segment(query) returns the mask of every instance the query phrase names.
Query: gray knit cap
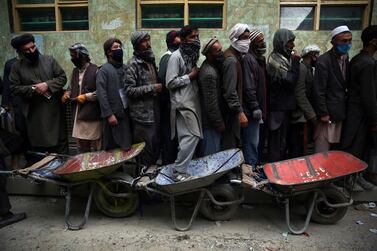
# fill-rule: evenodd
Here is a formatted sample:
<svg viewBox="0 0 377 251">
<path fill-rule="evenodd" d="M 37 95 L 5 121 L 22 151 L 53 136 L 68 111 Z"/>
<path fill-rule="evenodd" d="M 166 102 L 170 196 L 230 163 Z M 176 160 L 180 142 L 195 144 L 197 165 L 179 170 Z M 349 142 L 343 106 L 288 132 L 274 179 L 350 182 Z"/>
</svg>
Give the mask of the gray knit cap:
<svg viewBox="0 0 377 251">
<path fill-rule="evenodd" d="M 145 37 L 150 36 L 148 32 L 144 31 L 136 31 L 132 33 L 131 38 L 131 42 L 134 48 L 138 47 L 137 46 Z"/>
</svg>

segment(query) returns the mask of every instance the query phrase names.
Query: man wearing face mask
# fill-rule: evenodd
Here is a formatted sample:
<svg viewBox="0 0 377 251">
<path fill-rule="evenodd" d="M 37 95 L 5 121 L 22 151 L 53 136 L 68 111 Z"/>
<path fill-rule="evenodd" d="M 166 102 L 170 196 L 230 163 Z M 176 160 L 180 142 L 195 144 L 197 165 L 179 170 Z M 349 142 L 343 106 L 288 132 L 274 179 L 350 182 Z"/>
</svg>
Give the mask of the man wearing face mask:
<svg viewBox="0 0 377 251">
<path fill-rule="evenodd" d="M 167 33 L 166 38 L 167 51 L 163 54 L 160 60 L 159 67 L 158 75 L 161 82 L 163 86 L 161 94 L 160 104 L 161 128 L 161 154 L 162 164 L 165 165 L 170 164 L 174 162 L 177 156 L 177 151 L 178 145 L 177 138 L 171 139 L 170 116 L 171 103 L 170 100 L 170 95 L 169 91 L 166 87 L 165 78 L 166 80 L 166 72 L 169 59 L 172 53 L 178 49 L 181 42 L 180 37 L 178 31 L 173 30 Z"/>
<path fill-rule="evenodd" d="M 172 53 L 168 63 L 166 77 L 166 85 L 170 92 L 171 106 L 171 125 L 172 133 L 171 138 L 173 139 L 177 133 L 179 149 L 174 165 L 173 177 L 178 181 L 184 180 L 190 176 L 186 171 L 187 167 L 193 156 L 197 145 L 202 137 L 202 131 L 200 103 L 198 91 L 197 77 L 199 70 L 196 64 L 199 57 L 200 46 L 199 33 L 198 29 L 187 25 L 182 28 L 179 33 L 181 38 L 180 48 Z"/>
<path fill-rule="evenodd" d="M 241 134 L 241 127 L 246 128 L 248 124 L 248 120 L 243 110 L 242 104 L 243 98 L 243 84 L 242 61 L 242 57 L 248 52 L 250 43 L 250 27 L 246 24 L 237 23 L 231 30 L 229 35 L 230 43 L 230 47 L 224 51 L 225 59 L 223 65 L 223 94 L 227 107 L 225 120 L 226 130 L 223 137 L 222 148 L 225 149 L 235 148 L 240 146 Z"/>
<path fill-rule="evenodd" d="M 350 72 L 350 76 L 348 88 L 349 92 L 349 97 L 347 101 L 347 113 L 342 134 L 342 149 L 352 154 L 361 159 L 365 160 L 369 165 L 367 171 L 364 176 L 368 182 L 367 184 L 361 176 L 358 183 L 365 189 L 370 190 L 375 190 L 377 185 L 377 63 L 374 57 L 377 50 L 377 25 L 372 25 L 363 30 L 361 37 L 363 44 L 363 48 L 359 54 L 352 58 L 349 66 Z"/>
<path fill-rule="evenodd" d="M 264 137 L 260 137 L 260 125 L 266 121 L 266 65 L 264 55 L 266 51 L 266 44 L 264 41 L 264 35 L 259 29 L 252 29 L 250 32 L 250 45 L 249 52 L 243 57 L 243 71 L 244 97 L 243 108 L 248 119 L 248 126 L 242 130 L 242 143 L 243 151 L 246 163 L 254 167 L 259 163 L 259 140 L 264 141 Z"/>
<path fill-rule="evenodd" d="M 70 86 L 64 94 L 62 98 L 62 103 L 64 104 L 73 99 L 72 106 L 72 112 L 74 120 L 73 127 L 72 137 L 76 138 L 81 153 L 88 152 L 91 150 L 91 145 L 92 143 L 95 150 L 100 150 L 101 142 L 102 126 L 100 114 L 100 109 L 96 94 L 96 75 L 98 68 L 95 64 L 90 63 L 89 51 L 87 49 L 82 43 L 75 43 L 69 47 L 69 49 L 71 60 L 75 67 L 73 70 Z"/>
<path fill-rule="evenodd" d="M 308 127 L 307 121 L 311 121 L 311 125 L 315 125 L 316 121 L 317 121 L 316 114 L 313 107 L 312 93 L 313 85 L 313 77 L 315 69 L 315 65 L 320 53 L 320 48 L 314 44 L 305 47 L 302 52 L 302 61 L 300 64 L 299 78 L 295 88 L 295 94 L 297 105 L 297 109 L 292 113 L 289 137 L 290 158 L 302 156 L 306 147 L 303 143 L 307 142 L 308 135 L 305 135 L 304 127 Z"/>
<path fill-rule="evenodd" d="M 202 113 L 203 135 L 203 139 L 200 145 L 202 156 L 213 154 L 221 150 L 221 138 L 222 134 L 225 130 L 225 125 L 223 117 L 224 107 L 224 103 L 221 90 L 222 86 L 222 64 L 224 60 L 224 54 L 222 51 L 222 47 L 219 41 L 216 37 L 213 37 L 203 46 L 202 53 L 206 58 L 202 65 L 201 65 L 198 78 L 199 82 L 200 97 Z"/>
<path fill-rule="evenodd" d="M 116 38 L 110 38 L 103 44 L 104 53 L 107 59 L 107 63 L 103 64 L 98 71 L 96 81 L 97 95 L 101 111 L 101 116 L 104 120 L 102 146 L 103 150 L 108 150 L 116 148 L 127 150 L 131 147 L 132 141 L 130 129 L 130 121 L 128 115 L 128 103 L 124 91 L 124 86 L 123 82 L 126 71 L 126 67 L 123 63 L 123 57 L 122 42 Z"/>
<path fill-rule="evenodd" d="M 300 55 L 293 51 L 295 36 L 292 31 L 285 29 L 280 29 L 275 32 L 273 40 L 273 52 L 268 56 L 267 69 L 269 81 L 269 107 L 270 111 L 269 120 L 269 162 L 279 161 L 287 158 L 287 150 L 288 133 L 289 129 L 291 112 L 296 109 L 296 102 L 294 90 L 299 76 Z"/>
<path fill-rule="evenodd" d="M 47 152 L 66 153 L 67 149 L 67 139 L 65 123 L 65 109 L 61 103 L 61 99 L 63 92 L 63 88 L 67 80 L 66 76 L 63 70 L 53 57 L 40 54 L 36 45 L 34 36 L 30 34 L 24 34 L 12 39 L 11 44 L 17 51 L 20 59 L 14 63 L 10 75 L 11 86 L 10 88 L 13 95 L 19 96 L 22 100 L 22 112 L 26 119 L 26 127 L 28 139 L 33 151 Z"/>
<path fill-rule="evenodd" d="M 160 153 L 160 113 L 159 94 L 162 90 L 162 85 L 158 78 L 154 55 L 151 47 L 150 34 L 144 31 L 134 31 L 131 36 L 131 42 L 134 48 L 133 57 L 128 61 L 126 75 L 124 79 L 125 91 L 129 101 L 129 108 L 132 125 L 133 142 L 137 143 L 142 142 L 146 143 L 144 150 L 139 156 L 140 164 L 149 167 L 156 164 Z"/>
<path fill-rule="evenodd" d="M 352 45 L 352 35 L 347 26 L 340 26 L 331 31 L 333 48 L 328 51 L 319 57 L 316 66 L 316 71 L 314 77 L 313 92 L 313 96 L 315 103 L 316 112 L 319 120 L 316 126 L 314 137 L 315 152 L 321 152 L 330 150 L 331 146 L 340 142 L 342 123 L 346 116 L 346 96 L 348 77 L 348 52 Z"/>
</svg>

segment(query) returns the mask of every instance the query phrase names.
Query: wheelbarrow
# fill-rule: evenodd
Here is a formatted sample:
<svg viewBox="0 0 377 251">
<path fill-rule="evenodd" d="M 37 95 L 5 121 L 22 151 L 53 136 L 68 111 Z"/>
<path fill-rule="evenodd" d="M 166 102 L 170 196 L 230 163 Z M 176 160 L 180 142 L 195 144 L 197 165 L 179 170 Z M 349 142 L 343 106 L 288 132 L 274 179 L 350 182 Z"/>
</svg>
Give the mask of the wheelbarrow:
<svg viewBox="0 0 377 251">
<path fill-rule="evenodd" d="M 118 190 L 117 189 L 109 190 L 104 184 L 104 176 L 109 175 L 126 163 L 138 155 L 143 150 L 145 143 L 133 144 L 127 152 L 120 149 L 116 149 L 108 151 L 101 151 L 85 153 L 73 156 L 62 155 L 58 154 L 36 153 L 40 155 L 46 155 L 46 157 L 29 167 L 24 169 L 8 171 L 0 171 L 0 175 L 19 176 L 39 182 L 46 182 L 55 184 L 61 186 L 64 190 L 66 203 L 65 208 L 65 222 L 68 230 L 79 230 L 83 228 L 88 219 L 91 207 L 92 198 L 94 197 L 95 204 L 100 211 L 106 215 L 113 215 L 111 208 L 107 207 L 107 202 L 103 198 L 105 193 L 109 197 L 116 197 L 128 201 L 135 201 L 131 203 L 127 203 L 127 205 L 137 205 L 138 198 L 131 193 Z M 90 190 L 85 208 L 85 213 L 80 223 L 76 225 L 72 224 L 70 219 L 71 197 L 71 192 L 73 188 L 84 184 L 90 184 Z M 121 212 L 121 217 L 128 216 Z M 127 212 L 132 210 L 126 209 Z"/>
<path fill-rule="evenodd" d="M 344 183 L 354 184 L 357 173 L 361 172 L 367 168 L 367 164 L 350 154 L 340 151 L 330 151 L 267 164 L 254 171 L 243 165 L 242 178 L 242 183 L 248 188 L 257 189 L 274 196 L 283 203 L 285 208 L 286 224 L 289 230 L 293 234 L 302 234 L 307 230 L 310 220 L 323 224 L 333 224 L 342 219 L 345 215 L 349 205 L 353 204 L 352 195 L 352 185 L 350 189 L 342 187 L 335 186 L 333 182 Z M 297 229 L 292 226 L 290 218 L 290 202 L 293 198 L 303 195 L 306 200 L 307 213 L 304 225 L 301 229 Z"/>
</svg>

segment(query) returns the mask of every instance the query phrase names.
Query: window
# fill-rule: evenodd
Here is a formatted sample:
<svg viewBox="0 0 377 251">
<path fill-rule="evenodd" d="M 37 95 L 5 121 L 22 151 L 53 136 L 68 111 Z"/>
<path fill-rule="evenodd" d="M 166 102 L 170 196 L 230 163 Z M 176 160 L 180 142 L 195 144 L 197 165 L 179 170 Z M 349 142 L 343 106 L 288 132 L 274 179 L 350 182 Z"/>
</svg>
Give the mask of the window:
<svg viewBox="0 0 377 251">
<path fill-rule="evenodd" d="M 167 0 L 163 1 L 145 0 L 137 0 L 137 7 L 138 10 L 137 15 L 137 27 L 143 29 L 164 29 L 179 28 L 188 24 L 201 28 L 217 28 L 221 29 L 225 27 L 225 0 L 220 1 L 216 0 L 198 1 L 200 0 Z"/>
<path fill-rule="evenodd" d="M 292 30 L 331 30 L 340 25 L 347 25 L 352 30 L 361 30 L 369 25 L 369 18 L 371 2 L 370 0 L 292 0 L 281 0 L 280 5 L 280 27 Z"/>
<path fill-rule="evenodd" d="M 12 0 L 14 28 L 14 32 L 27 31 L 61 31 L 84 30 L 88 30 L 89 26 L 88 17 L 88 0 Z"/>
</svg>

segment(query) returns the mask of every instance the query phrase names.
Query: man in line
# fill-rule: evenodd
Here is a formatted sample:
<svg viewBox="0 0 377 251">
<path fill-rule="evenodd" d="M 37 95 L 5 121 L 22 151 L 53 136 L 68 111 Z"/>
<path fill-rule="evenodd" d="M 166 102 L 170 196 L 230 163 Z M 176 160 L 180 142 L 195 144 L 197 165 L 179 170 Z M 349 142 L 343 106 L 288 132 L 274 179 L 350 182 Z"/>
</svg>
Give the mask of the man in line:
<svg viewBox="0 0 377 251">
<path fill-rule="evenodd" d="M 187 25 L 182 28 L 179 33 L 181 38 L 181 44 L 179 50 L 174 51 L 169 60 L 166 75 L 166 85 L 170 92 L 171 104 L 171 119 L 172 139 L 177 134 L 179 145 L 179 149 L 177 157 L 174 164 L 174 169 L 173 176 L 178 181 L 188 178 L 190 176 L 187 172 L 187 167 L 193 156 L 197 145 L 202 137 L 201 112 L 198 90 L 197 77 L 199 70 L 196 64 L 199 57 L 200 46 L 199 33 L 198 29 Z"/>
<path fill-rule="evenodd" d="M 242 130 L 242 145 L 245 161 L 245 163 L 254 167 L 260 162 L 259 155 L 260 125 L 266 120 L 266 64 L 263 56 L 266 51 L 266 46 L 263 33 L 257 29 L 250 30 L 250 39 L 251 45 L 248 52 L 243 59 L 243 68 L 244 100 L 243 105 L 245 113 L 248 119 L 248 126 Z M 260 140 L 264 140 L 264 136 L 263 138 Z"/>
<path fill-rule="evenodd" d="M 91 144 L 95 150 L 100 150 L 101 145 L 102 125 L 100 114 L 100 109 L 96 94 L 96 75 L 98 68 L 95 64 L 90 63 L 90 59 L 89 52 L 83 43 L 74 43 L 69 49 L 71 60 L 75 67 L 73 70 L 69 89 L 64 94 L 61 101 L 66 104 L 70 99 L 74 99 L 72 106 L 72 114 L 74 119 L 72 137 L 76 138 L 79 147 L 79 151 L 82 153 L 91 151 Z"/>
<path fill-rule="evenodd" d="M 223 96 L 227 105 L 225 121 L 226 130 L 223 137 L 222 148 L 225 149 L 235 148 L 240 146 L 241 136 L 241 127 L 246 128 L 248 124 L 248 120 L 243 110 L 242 104 L 243 96 L 243 84 L 242 61 L 242 57 L 248 52 L 250 43 L 250 27 L 246 24 L 237 23 L 231 30 L 229 35 L 230 43 L 230 47 L 224 51 L 225 59 L 223 65 Z"/>
<path fill-rule="evenodd" d="M 65 111 L 61 101 L 64 86 L 67 80 L 66 76 L 63 70 L 57 62 L 52 56 L 41 55 L 35 43 L 34 36 L 30 34 L 24 34 L 12 39 L 11 44 L 17 51 L 20 59 L 13 64 L 10 76 L 12 94 L 21 97 L 22 101 L 22 111 L 26 119 L 26 126 L 28 138 L 33 151 L 47 152 L 66 153 L 68 144 L 67 139 L 65 123 Z"/>
<path fill-rule="evenodd" d="M 292 31 L 285 29 L 280 29 L 275 32 L 273 40 L 273 51 L 269 56 L 267 66 L 267 70 L 269 78 L 269 105 L 270 109 L 269 138 L 269 161 L 271 162 L 283 160 L 287 157 L 287 143 L 291 112 L 296 109 L 296 104 L 294 92 L 299 75 L 300 56 L 294 51 L 293 52 L 295 36 Z"/>
<path fill-rule="evenodd" d="M 134 48 L 133 57 L 128 61 L 125 79 L 125 92 L 128 98 L 130 115 L 132 124 L 133 142 L 137 143 L 142 142 L 146 143 L 144 150 L 139 156 L 140 164 L 149 167 L 156 164 L 160 153 L 160 111 L 159 94 L 162 90 L 162 84 L 159 83 L 154 55 L 151 46 L 150 35 L 144 31 L 134 31 L 131 36 L 131 42 Z"/>
<path fill-rule="evenodd" d="M 316 126 L 314 136 L 315 152 L 329 151 L 332 145 L 340 142 L 342 123 L 346 116 L 346 94 L 348 77 L 348 52 L 352 45 L 352 35 L 347 26 L 340 26 L 331 31 L 332 37 L 331 42 L 333 46 L 330 50 L 320 56 L 316 64 L 316 71 L 314 77 L 313 94 L 316 112 L 319 120 Z"/>
<path fill-rule="evenodd" d="M 172 53 L 178 49 L 181 41 L 178 31 L 173 30 L 168 32 L 166 36 L 166 42 L 168 50 L 163 54 L 160 60 L 158 76 L 163 86 L 161 94 L 160 103 L 161 135 L 161 153 L 162 165 L 170 164 L 174 162 L 177 156 L 177 151 L 178 145 L 177 138 L 171 139 L 170 114 L 171 107 L 170 96 L 169 90 L 166 87 L 166 72 L 169 59 Z"/>
<path fill-rule="evenodd" d="M 224 55 L 221 44 L 217 38 L 213 37 L 205 44 L 202 50 L 202 54 L 206 57 L 206 59 L 201 66 L 198 77 L 199 83 L 203 130 L 203 139 L 201 142 L 201 155 L 204 156 L 216 153 L 221 150 L 221 138 L 222 134 L 225 130 L 225 125 L 223 117 L 224 107 L 224 103 L 221 90 L 222 86 L 222 64 L 224 60 Z"/>
<path fill-rule="evenodd" d="M 290 158 L 298 157 L 303 155 L 306 148 L 303 142 L 307 143 L 308 135 L 304 134 L 308 132 L 304 129 L 305 125 L 307 129 L 307 121 L 311 122 L 313 126 L 316 122 L 316 114 L 313 107 L 312 93 L 313 85 L 313 76 L 315 69 L 315 64 L 319 56 L 320 52 L 320 48 L 316 45 L 309 45 L 303 49 L 302 54 L 302 62 L 300 63 L 300 67 L 299 78 L 295 88 L 295 94 L 297 106 L 296 110 L 292 112 L 291 130 L 289 134 L 290 142 L 289 144 L 290 148 Z"/>
<path fill-rule="evenodd" d="M 126 108 L 128 107 L 123 86 L 123 80 L 125 73 L 125 66 L 123 63 L 123 57 L 122 42 L 116 38 L 111 38 L 106 40 L 103 46 L 105 56 L 107 57 L 107 62 L 98 70 L 96 82 L 97 95 L 101 111 L 101 116 L 104 120 L 103 139 L 102 147 L 104 150 L 108 150 L 116 148 L 122 148 L 123 150 L 127 150 L 131 147 L 132 141 L 130 127 L 130 122 Z"/>
<path fill-rule="evenodd" d="M 363 178 L 359 177 L 359 183 L 364 189 L 375 190 L 377 185 L 377 124 L 377 65 L 374 56 L 377 50 L 377 25 L 371 25 L 362 31 L 361 39 L 363 43 L 363 48 L 359 54 L 352 59 L 349 66 L 350 72 L 350 76 L 348 88 L 349 92 L 349 97 L 347 103 L 347 113 L 342 134 L 342 149 L 354 155 L 359 158 L 369 162 L 369 166 L 364 176 L 368 182 L 365 182 Z"/>
</svg>

